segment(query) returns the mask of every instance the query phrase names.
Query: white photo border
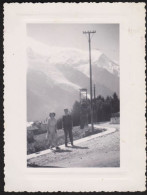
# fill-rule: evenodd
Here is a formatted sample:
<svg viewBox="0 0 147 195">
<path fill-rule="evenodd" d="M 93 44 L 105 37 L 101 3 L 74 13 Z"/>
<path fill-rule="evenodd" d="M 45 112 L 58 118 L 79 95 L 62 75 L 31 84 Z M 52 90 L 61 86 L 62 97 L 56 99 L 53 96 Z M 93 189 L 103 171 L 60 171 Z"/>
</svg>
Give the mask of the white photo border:
<svg viewBox="0 0 147 195">
<path fill-rule="evenodd" d="M 83 191 L 145 191 L 145 167 L 146 163 L 145 148 L 146 144 L 145 137 L 145 50 L 145 14 L 144 3 L 102 3 L 98 4 L 94 3 L 42 3 L 21 3 L 9 3 L 11 4 L 4 3 L 4 83 L 5 87 L 4 92 L 4 106 L 5 132 L 4 136 L 5 144 L 4 148 L 5 152 L 5 191 L 13 191 L 18 192 L 22 191 L 35 192 L 39 191 L 43 192 L 62 191 L 74 192 Z M 120 26 L 120 168 L 68 168 L 64 169 L 38 168 L 27 168 L 27 162 L 26 124 L 26 49 L 25 45 L 26 41 L 26 23 L 105 23 L 118 23 Z"/>
</svg>

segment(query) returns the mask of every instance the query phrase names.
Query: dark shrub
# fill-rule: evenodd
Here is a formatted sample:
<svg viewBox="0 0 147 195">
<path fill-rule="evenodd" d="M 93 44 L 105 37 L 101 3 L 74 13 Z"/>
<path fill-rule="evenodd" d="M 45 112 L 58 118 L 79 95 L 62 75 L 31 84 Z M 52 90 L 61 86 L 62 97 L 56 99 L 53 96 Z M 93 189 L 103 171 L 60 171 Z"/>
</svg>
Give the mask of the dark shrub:
<svg viewBox="0 0 147 195">
<path fill-rule="evenodd" d="M 35 142 L 34 149 L 35 147 L 35 152 L 37 152 L 42 151 L 46 149 L 46 145 L 44 144 L 43 146 L 42 143 Z"/>
<path fill-rule="evenodd" d="M 34 142 L 34 135 L 33 131 L 27 131 L 27 142 L 30 143 Z"/>
</svg>

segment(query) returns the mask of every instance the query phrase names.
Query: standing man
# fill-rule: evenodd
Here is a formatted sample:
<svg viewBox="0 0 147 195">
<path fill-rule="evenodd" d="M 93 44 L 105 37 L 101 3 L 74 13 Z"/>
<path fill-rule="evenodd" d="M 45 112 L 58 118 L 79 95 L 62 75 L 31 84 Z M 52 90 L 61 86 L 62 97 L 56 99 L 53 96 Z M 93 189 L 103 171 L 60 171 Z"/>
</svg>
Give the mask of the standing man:
<svg viewBox="0 0 147 195">
<path fill-rule="evenodd" d="M 65 146 L 67 147 L 68 146 L 67 143 L 67 136 L 69 135 L 70 140 L 72 147 L 73 145 L 73 137 L 72 132 L 73 124 L 71 115 L 69 113 L 68 109 L 64 109 L 65 115 L 63 117 L 63 121 L 62 122 L 65 135 Z"/>
</svg>

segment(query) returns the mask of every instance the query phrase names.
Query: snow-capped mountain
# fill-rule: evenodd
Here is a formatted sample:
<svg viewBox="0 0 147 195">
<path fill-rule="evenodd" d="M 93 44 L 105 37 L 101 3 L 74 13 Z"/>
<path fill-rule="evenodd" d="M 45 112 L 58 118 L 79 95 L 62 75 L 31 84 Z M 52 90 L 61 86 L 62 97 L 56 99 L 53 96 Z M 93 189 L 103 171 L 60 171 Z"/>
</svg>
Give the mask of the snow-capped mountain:
<svg viewBox="0 0 147 195">
<path fill-rule="evenodd" d="M 41 120 L 45 118 L 51 110 L 54 110 L 57 114 L 59 116 L 63 113 L 63 109 L 66 107 L 71 108 L 75 100 L 79 100 L 79 88 L 87 88 L 89 93 L 89 55 L 88 51 L 84 51 L 79 49 L 74 48 L 70 48 L 50 47 L 46 45 L 29 38 L 27 44 L 28 67 L 27 76 L 27 101 L 28 121 L 37 120 Z M 119 66 L 98 50 L 92 50 L 91 53 L 92 61 L 93 77 L 93 81 L 96 85 L 96 89 L 97 95 L 102 95 L 104 96 L 111 95 L 115 92 L 119 95 Z"/>
</svg>

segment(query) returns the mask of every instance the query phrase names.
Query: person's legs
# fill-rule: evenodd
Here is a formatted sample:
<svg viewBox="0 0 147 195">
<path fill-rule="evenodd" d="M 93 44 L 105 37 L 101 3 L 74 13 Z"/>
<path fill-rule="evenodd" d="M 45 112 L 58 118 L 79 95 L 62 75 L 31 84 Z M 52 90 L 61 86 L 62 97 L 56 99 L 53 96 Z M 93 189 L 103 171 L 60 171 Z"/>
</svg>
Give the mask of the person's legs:
<svg viewBox="0 0 147 195">
<path fill-rule="evenodd" d="M 47 142 L 47 147 L 50 148 L 50 141 L 48 137 Z"/>
<path fill-rule="evenodd" d="M 69 136 L 71 144 L 72 146 L 73 144 L 73 138 L 72 129 L 69 129 Z"/>
<path fill-rule="evenodd" d="M 55 131 L 54 142 L 55 143 L 54 146 L 55 146 L 57 150 L 61 148 L 58 146 L 58 137 L 56 132 Z"/>
<path fill-rule="evenodd" d="M 51 131 L 49 135 L 49 140 L 50 148 L 54 147 L 53 146 L 53 135 Z"/>
<path fill-rule="evenodd" d="M 57 133 L 55 132 L 53 132 L 53 143 L 54 147 L 57 147 Z"/>
<path fill-rule="evenodd" d="M 67 137 L 68 133 L 67 129 L 64 129 L 65 139 L 65 146 L 67 146 Z"/>
</svg>

